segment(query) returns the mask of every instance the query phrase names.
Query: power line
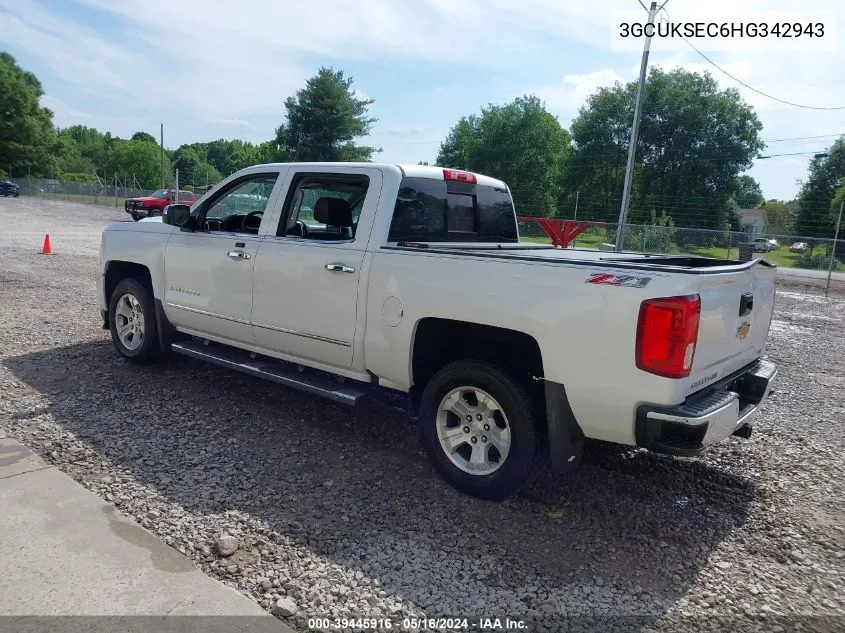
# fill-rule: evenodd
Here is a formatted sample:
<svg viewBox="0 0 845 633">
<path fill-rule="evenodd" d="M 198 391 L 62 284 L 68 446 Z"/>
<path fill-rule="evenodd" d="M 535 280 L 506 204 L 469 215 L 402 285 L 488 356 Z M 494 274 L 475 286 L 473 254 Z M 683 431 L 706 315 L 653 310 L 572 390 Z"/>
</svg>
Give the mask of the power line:
<svg viewBox="0 0 845 633">
<path fill-rule="evenodd" d="M 785 100 L 766 93 L 748 84 L 734 76 L 716 63 L 696 47 L 685 37 L 681 37 L 692 49 L 713 66 L 726 75 L 738 83 L 754 92 L 772 100 L 794 107 L 804 109 L 826 111 L 841 110 L 845 110 L 845 106 L 810 106 Z"/>
<path fill-rule="evenodd" d="M 767 143 L 780 142 L 792 141 L 805 140 L 845 136 L 845 132 L 838 133 L 828 134 L 812 136 L 796 137 L 775 139 L 760 139 Z"/>
</svg>

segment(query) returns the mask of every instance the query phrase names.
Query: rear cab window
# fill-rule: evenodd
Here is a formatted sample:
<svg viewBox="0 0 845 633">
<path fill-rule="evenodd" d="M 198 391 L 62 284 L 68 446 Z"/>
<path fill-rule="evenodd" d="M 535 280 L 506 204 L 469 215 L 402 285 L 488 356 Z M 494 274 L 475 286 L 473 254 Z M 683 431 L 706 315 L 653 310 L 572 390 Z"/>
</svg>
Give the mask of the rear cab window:
<svg viewBox="0 0 845 633">
<path fill-rule="evenodd" d="M 503 243 L 518 242 L 517 223 L 510 193 L 506 188 L 474 183 L 417 177 L 404 177 L 401 182 L 388 237 L 388 242 L 494 242 Z"/>
</svg>

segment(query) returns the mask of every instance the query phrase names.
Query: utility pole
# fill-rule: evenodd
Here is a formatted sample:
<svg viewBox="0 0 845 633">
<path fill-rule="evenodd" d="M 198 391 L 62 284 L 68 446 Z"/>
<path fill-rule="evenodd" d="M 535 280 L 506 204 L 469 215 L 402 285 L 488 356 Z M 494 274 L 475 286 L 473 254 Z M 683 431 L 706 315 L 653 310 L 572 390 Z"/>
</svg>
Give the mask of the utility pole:
<svg viewBox="0 0 845 633">
<path fill-rule="evenodd" d="M 840 206 L 831 253 L 828 272 L 825 292 L 825 296 L 828 296 L 831 279 L 832 271 L 835 259 L 836 249 L 838 237 L 843 213 L 843 206 L 845 206 L 845 200 L 840 205 Z"/>
<path fill-rule="evenodd" d="M 165 187 L 164 164 L 164 159 L 163 136 L 163 121 L 160 125 L 160 165 L 161 187 L 163 188 Z"/>
<path fill-rule="evenodd" d="M 578 201 L 579 199 L 580 190 L 576 190 L 576 197 L 573 221 L 577 220 Z"/>
<path fill-rule="evenodd" d="M 618 222 L 615 248 L 616 252 L 622 251 L 624 227 L 628 210 L 633 168 L 640 121 L 642 99 L 651 41 L 651 37 L 646 33 L 637 90 L 626 171 L 623 189 L 622 200 Z M 656 2 L 652 2 L 649 10 L 648 23 L 652 29 L 645 29 L 653 33 L 653 27 L 657 12 L 669 1 L 665 1 L 659 8 Z"/>
</svg>

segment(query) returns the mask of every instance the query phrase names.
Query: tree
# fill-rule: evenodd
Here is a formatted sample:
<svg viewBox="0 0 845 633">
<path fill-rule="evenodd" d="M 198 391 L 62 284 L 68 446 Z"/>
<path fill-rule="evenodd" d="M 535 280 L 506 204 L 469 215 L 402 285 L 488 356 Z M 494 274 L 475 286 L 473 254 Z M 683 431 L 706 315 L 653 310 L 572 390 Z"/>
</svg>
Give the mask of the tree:
<svg viewBox="0 0 845 633">
<path fill-rule="evenodd" d="M 677 69 L 667 72 L 655 67 L 650 73 L 644 88 L 642 115 L 632 182 L 629 222 L 648 223 L 652 209 L 671 216 L 678 227 L 696 226 L 722 230 L 734 220 L 730 203 L 739 174 L 748 169 L 763 145 L 757 134 L 763 127 L 754 110 L 743 101 L 735 89 L 720 90 L 710 73 L 699 74 Z M 613 87 L 600 89 L 589 97 L 571 126 L 574 150 L 567 169 L 566 187 L 568 195 L 580 190 L 579 217 L 614 222 L 619 214 L 637 83 L 616 83 Z"/>
<path fill-rule="evenodd" d="M 160 151 L 156 145 L 137 140 L 116 142 L 109 152 L 108 171 L 112 173 L 117 173 L 121 179 L 134 177 L 142 188 L 149 189 L 156 188 L 160 183 Z M 167 163 L 164 168 L 170 169 Z"/>
<path fill-rule="evenodd" d="M 40 100 L 44 93 L 41 84 L 34 74 L 21 69 L 13 56 L 6 52 L 0 52 L 0 155 L 5 167 L 10 167 L 14 172 L 32 171 L 38 173 L 46 173 L 55 167 L 53 148 L 55 141 L 55 132 L 52 121 L 53 113 L 47 108 L 41 107 Z"/>
<path fill-rule="evenodd" d="M 146 132 L 140 131 L 133 134 L 130 140 L 135 140 L 154 144 L 158 146 L 158 141 L 150 134 Z"/>
<path fill-rule="evenodd" d="M 108 167 L 109 149 L 121 139 L 112 136 L 110 132 L 103 133 L 96 129 L 81 125 L 74 125 L 57 131 L 61 146 L 58 156 L 61 170 L 72 172 L 95 172 L 103 174 Z"/>
<path fill-rule="evenodd" d="M 344 77 L 344 72 L 321 67 L 316 75 L 307 81 L 306 86 L 285 101 L 286 122 L 277 129 L 276 140 L 279 151 L 288 155 L 295 161 L 369 161 L 374 153 L 379 152 L 380 148 L 356 145 L 354 139 L 368 135 L 371 125 L 377 120 L 368 116 L 368 108 L 375 102 L 371 99 L 358 97 L 351 87 L 354 79 Z"/>
<path fill-rule="evenodd" d="M 775 200 L 768 200 L 762 206 L 766 213 L 768 225 L 768 232 L 777 235 L 789 235 L 793 234 L 798 206 L 794 200 L 786 202 Z"/>
<path fill-rule="evenodd" d="M 765 199 L 763 195 L 762 189 L 758 182 L 751 176 L 744 174 L 737 178 L 735 188 L 736 186 L 735 200 L 741 209 L 745 209 L 756 208 L 763 203 Z"/>
<path fill-rule="evenodd" d="M 810 164 L 808 176 L 801 189 L 798 200 L 798 211 L 795 224 L 795 231 L 800 236 L 822 238 L 832 238 L 834 233 L 835 215 L 831 205 L 841 178 L 845 177 L 845 137 L 840 137 L 824 154 L 814 158 Z"/>
<path fill-rule="evenodd" d="M 501 106 L 491 104 L 481 110 L 480 115 L 471 115 L 458 121 L 440 147 L 436 163 L 443 166 L 471 170 L 504 180 L 511 189 L 518 213 L 547 216 L 556 212 L 565 166 L 570 150 L 570 136 L 537 96 L 528 95 Z"/>
</svg>

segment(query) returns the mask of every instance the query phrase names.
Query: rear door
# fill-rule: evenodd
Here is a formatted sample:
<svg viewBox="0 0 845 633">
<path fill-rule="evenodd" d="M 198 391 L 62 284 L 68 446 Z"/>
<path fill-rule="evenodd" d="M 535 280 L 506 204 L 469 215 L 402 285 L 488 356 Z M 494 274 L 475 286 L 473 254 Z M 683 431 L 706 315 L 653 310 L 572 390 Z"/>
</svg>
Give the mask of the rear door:
<svg viewBox="0 0 845 633">
<path fill-rule="evenodd" d="M 769 329 L 774 305 L 776 268 L 760 263 L 742 271 L 703 276 L 698 292 L 701 298 L 701 312 L 698 337 L 691 375 L 688 379 L 688 393 L 696 391 L 740 369 L 760 357 L 763 352 Z"/>
<path fill-rule="evenodd" d="M 256 345 L 278 352 L 343 368 L 351 367 L 353 360 L 353 344 L 358 327 L 359 289 L 369 233 L 382 188 L 383 174 L 378 168 L 338 167 L 328 171 L 302 168 L 292 169 L 287 179 L 286 199 L 279 223 L 268 232 L 255 263 L 253 282 L 254 291 L 252 319 Z"/>
</svg>

